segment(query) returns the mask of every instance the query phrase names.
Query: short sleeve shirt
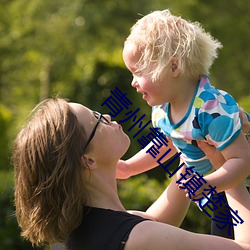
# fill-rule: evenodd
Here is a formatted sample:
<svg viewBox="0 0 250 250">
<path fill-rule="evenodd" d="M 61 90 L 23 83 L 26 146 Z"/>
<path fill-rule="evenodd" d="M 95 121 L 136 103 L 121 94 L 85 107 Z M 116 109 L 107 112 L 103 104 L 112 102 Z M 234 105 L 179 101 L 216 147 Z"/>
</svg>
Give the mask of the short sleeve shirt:
<svg viewBox="0 0 250 250">
<path fill-rule="evenodd" d="M 124 212 L 107 209 L 91 207 L 85 207 L 82 222 L 69 236 L 68 240 L 66 242 L 66 250 L 80 250 L 84 249 L 89 250 L 123 250 L 125 246 L 127 240 L 131 231 L 137 224 L 146 220 L 145 218 Z"/>
<path fill-rule="evenodd" d="M 178 151 L 182 153 L 181 156 L 184 161 L 189 167 L 194 166 L 194 170 L 200 174 L 207 174 L 212 168 L 212 166 L 202 150 L 197 145 L 197 140 L 205 140 L 210 144 L 214 145 L 218 150 L 222 150 L 232 143 L 237 138 L 240 133 L 241 127 L 241 123 L 239 117 L 239 110 L 237 104 L 231 95 L 224 91 L 216 89 L 215 87 L 211 85 L 209 76 L 201 76 L 196 88 L 195 92 L 186 115 L 177 124 L 172 124 L 169 118 L 169 112 L 170 104 L 166 103 L 163 105 L 152 107 L 152 122 L 154 127 L 160 128 L 163 133 L 171 138 Z"/>
</svg>

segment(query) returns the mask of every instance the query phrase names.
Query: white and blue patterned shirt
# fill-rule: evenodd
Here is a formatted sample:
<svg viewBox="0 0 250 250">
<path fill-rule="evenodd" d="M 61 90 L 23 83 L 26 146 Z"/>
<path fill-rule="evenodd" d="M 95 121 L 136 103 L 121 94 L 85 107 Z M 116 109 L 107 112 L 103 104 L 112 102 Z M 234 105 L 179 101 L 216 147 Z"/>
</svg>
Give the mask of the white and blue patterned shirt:
<svg viewBox="0 0 250 250">
<path fill-rule="evenodd" d="M 209 173 L 212 168 L 212 165 L 202 150 L 197 145 L 197 140 L 205 140 L 210 144 L 214 145 L 218 150 L 222 150 L 232 143 L 238 136 L 241 130 L 241 122 L 239 116 L 239 110 L 236 102 L 231 95 L 224 91 L 217 89 L 210 84 L 210 80 L 208 76 L 201 76 L 196 88 L 195 92 L 187 112 L 180 122 L 172 124 L 169 118 L 169 112 L 170 104 L 168 103 L 158 106 L 154 106 L 152 109 L 152 122 L 154 127 L 158 127 L 165 135 L 170 137 L 178 151 L 182 153 L 180 156 L 188 167 L 194 166 L 194 172 L 197 172 L 202 175 Z"/>
</svg>

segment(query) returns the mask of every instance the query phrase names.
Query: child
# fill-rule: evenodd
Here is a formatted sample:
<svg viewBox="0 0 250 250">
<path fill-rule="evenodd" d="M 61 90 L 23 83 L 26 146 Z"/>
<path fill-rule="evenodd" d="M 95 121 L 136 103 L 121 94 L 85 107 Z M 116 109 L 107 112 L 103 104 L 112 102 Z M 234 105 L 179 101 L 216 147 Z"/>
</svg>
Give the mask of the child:
<svg viewBox="0 0 250 250">
<path fill-rule="evenodd" d="M 188 167 L 194 166 L 193 171 L 202 175 L 209 174 L 203 178 L 208 183 L 196 192 L 196 196 L 202 193 L 208 185 L 215 187 L 217 192 L 223 191 L 239 184 L 247 178 L 250 173 L 250 152 L 248 144 L 241 130 L 241 123 L 239 117 L 239 110 L 235 101 L 228 93 L 217 89 L 210 84 L 209 69 L 217 55 L 217 50 L 223 46 L 209 34 L 205 32 L 199 23 L 191 23 L 179 17 L 173 16 L 168 10 L 152 12 L 139 20 L 131 29 L 131 33 L 125 42 L 123 53 L 123 58 L 127 68 L 132 72 L 133 79 L 131 84 L 143 98 L 152 108 L 152 118 L 153 126 L 160 128 L 163 133 L 171 139 L 178 152 L 182 152 L 181 157 Z M 117 176 L 122 178 L 143 172 L 157 165 L 149 154 L 145 154 L 145 149 L 131 158 L 118 164 Z M 202 150 L 198 146 L 197 141 L 204 140 L 213 145 L 221 152 L 226 161 L 217 171 L 210 173 L 212 166 Z"/>
</svg>

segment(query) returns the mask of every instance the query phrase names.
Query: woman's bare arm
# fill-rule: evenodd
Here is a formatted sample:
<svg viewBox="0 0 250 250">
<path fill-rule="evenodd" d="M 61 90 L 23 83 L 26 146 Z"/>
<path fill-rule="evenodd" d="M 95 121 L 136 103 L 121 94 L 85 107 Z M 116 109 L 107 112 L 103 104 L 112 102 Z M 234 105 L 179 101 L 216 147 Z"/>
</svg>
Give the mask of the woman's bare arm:
<svg viewBox="0 0 250 250">
<path fill-rule="evenodd" d="M 209 235 L 192 233 L 167 224 L 151 221 L 145 221 L 138 224 L 134 227 L 125 246 L 125 250 L 142 250 L 146 249 L 163 250 L 179 250 L 188 249 L 196 250 L 204 249 L 202 250 L 219 249 L 242 250 L 250 250 L 250 244 L 249 230 L 250 226 L 250 197 L 246 189 L 242 184 L 226 192 L 228 199 L 229 205 L 233 208 L 238 211 L 238 213 L 244 221 L 242 224 L 238 224 L 234 227 L 235 235 L 235 240 Z"/>
</svg>

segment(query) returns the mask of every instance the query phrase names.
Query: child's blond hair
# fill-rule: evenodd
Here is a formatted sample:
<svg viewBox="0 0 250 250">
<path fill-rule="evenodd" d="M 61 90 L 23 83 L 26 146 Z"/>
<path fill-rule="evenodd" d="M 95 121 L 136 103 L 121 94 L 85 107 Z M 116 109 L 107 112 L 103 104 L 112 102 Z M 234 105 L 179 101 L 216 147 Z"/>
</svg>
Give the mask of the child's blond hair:
<svg viewBox="0 0 250 250">
<path fill-rule="evenodd" d="M 131 42 L 142 54 L 138 64 L 138 72 L 146 71 L 148 73 L 152 75 L 152 80 L 154 81 L 164 75 L 164 70 L 171 60 L 174 57 L 178 59 L 178 65 L 181 74 L 192 78 L 196 78 L 200 75 L 209 73 L 209 70 L 214 60 L 217 56 L 217 49 L 222 47 L 221 43 L 215 39 L 208 33 L 204 31 L 204 30 L 198 22 L 189 22 L 179 17 L 172 15 L 169 10 L 165 10 L 161 11 L 155 11 L 143 17 L 135 23 L 135 24 L 131 29 L 131 33 L 128 37 L 125 43 Z M 153 65 L 153 67 L 149 67 L 149 64 Z"/>
</svg>

